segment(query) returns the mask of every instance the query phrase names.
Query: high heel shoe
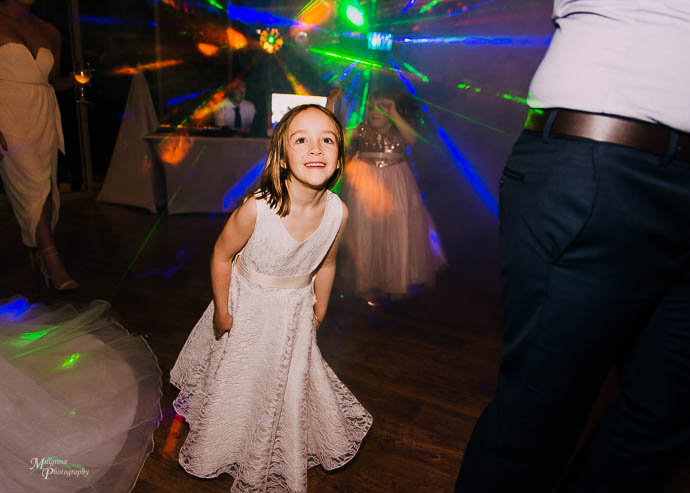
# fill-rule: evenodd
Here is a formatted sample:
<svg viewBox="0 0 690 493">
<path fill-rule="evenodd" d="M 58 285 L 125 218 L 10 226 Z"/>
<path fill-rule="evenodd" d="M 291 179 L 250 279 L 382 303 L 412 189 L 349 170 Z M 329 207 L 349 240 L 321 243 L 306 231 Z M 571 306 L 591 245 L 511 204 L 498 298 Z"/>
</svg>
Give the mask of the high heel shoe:
<svg viewBox="0 0 690 493">
<path fill-rule="evenodd" d="M 57 285 L 51 275 L 49 268 L 48 269 L 46 258 L 58 257 L 59 253 L 56 248 L 52 247 L 42 250 L 37 250 L 35 255 L 39 262 L 40 271 L 43 276 L 47 288 L 48 286 L 60 291 L 71 290 L 79 288 L 80 284 L 76 281 L 70 278 Z"/>
</svg>

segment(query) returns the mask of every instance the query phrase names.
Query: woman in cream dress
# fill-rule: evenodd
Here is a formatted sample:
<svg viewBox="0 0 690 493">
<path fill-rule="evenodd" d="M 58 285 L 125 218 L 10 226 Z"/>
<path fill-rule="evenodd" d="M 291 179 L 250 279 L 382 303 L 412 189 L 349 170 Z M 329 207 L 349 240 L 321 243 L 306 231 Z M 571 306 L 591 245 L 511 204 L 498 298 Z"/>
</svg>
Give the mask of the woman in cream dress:
<svg viewBox="0 0 690 493">
<path fill-rule="evenodd" d="M 68 87 L 69 81 L 57 78 L 61 44 L 60 35 L 56 28 L 32 14 L 30 9 L 35 0 L 0 0 L 0 175 L 9 200 L 21 228 L 23 243 L 30 248 L 32 263 L 38 264 L 47 284 L 59 290 L 75 288 L 79 286 L 67 273 L 56 248 L 53 231 L 57 222 L 60 201 L 57 185 L 57 150 L 65 151 L 59 110 L 53 85 Z"/>
</svg>

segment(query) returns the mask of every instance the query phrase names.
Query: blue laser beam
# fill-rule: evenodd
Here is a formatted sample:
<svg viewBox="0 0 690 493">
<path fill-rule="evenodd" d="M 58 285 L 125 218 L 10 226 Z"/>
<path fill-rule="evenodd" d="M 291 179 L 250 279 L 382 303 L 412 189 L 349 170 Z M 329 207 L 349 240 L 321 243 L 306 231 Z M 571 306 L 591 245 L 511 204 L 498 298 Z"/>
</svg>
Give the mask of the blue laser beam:
<svg viewBox="0 0 690 493">
<path fill-rule="evenodd" d="M 266 157 L 264 157 L 231 188 L 225 196 L 223 200 L 223 211 L 227 211 L 236 204 L 239 198 L 241 198 L 257 180 L 261 174 L 266 162 Z"/>
<path fill-rule="evenodd" d="M 172 106 L 188 100 L 197 98 L 199 96 L 207 94 L 211 92 L 211 89 L 205 89 L 207 90 L 193 92 L 185 95 L 174 98 L 172 98 L 166 102 L 166 106 Z"/>
<path fill-rule="evenodd" d="M 409 0 L 405 6 L 403 8 L 401 12 L 401 14 L 404 14 L 415 4 L 416 0 Z"/>
<path fill-rule="evenodd" d="M 532 37 L 517 37 L 505 36 L 491 36 L 487 37 L 473 36 L 424 37 L 417 38 L 406 36 L 395 40 L 396 43 L 421 45 L 432 44 L 447 44 L 451 45 L 459 44 L 467 46 L 492 46 L 515 47 L 541 47 L 548 46 L 551 40 L 551 36 Z"/>
<path fill-rule="evenodd" d="M 401 79 L 401 80 L 410 92 L 411 94 L 416 95 L 417 93 L 415 89 L 399 67 L 392 58 L 388 58 L 392 66 Z"/>
<path fill-rule="evenodd" d="M 428 111 L 428 107 L 425 106 L 425 112 L 430 120 L 433 124 L 439 137 L 452 157 L 455 164 L 460 170 L 463 175 L 485 205 L 494 216 L 498 216 L 498 203 L 472 166 L 462 154 L 457 146 L 446 132 L 444 128 L 438 124 L 433 116 Z"/>
<path fill-rule="evenodd" d="M 437 134 L 452 158 L 454 162 L 480 199 L 494 216 L 498 216 L 498 203 L 472 166 L 462 154 L 457 146 L 450 137 L 442 126 L 441 127 L 430 112 L 428 107 L 425 103 L 421 108 L 435 128 Z M 416 91 L 410 82 L 404 76 L 393 60 L 389 59 L 391 63 L 401 77 L 401 79 L 411 93 L 416 95 Z"/>
<path fill-rule="evenodd" d="M 22 298 L 18 298 L 0 306 L 0 319 L 8 319 L 12 321 L 20 317 L 24 314 L 30 309 L 32 305 L 26 299 Z"/>
<path fill-rule="evenodd" d="M 292 19 L 286 17 L 278 16 L 268 12 L 264 12 L 246 7 L 235 6 L 228 2 L 227 7 L 227 15 L 229 19 L 239 21 L 247 24 L 267 26 L 268 27 L 275 27 L 286 26 L 290 27 L 295 26 L 299 26 L 302 24 Z"/>
<path fill-rule="evenodd" d="M 359 62 L 357 61 L 355 61 L 342 73 L 338 80 L 341 81 L 343 81 L 351 72 Z"/>
</svg>

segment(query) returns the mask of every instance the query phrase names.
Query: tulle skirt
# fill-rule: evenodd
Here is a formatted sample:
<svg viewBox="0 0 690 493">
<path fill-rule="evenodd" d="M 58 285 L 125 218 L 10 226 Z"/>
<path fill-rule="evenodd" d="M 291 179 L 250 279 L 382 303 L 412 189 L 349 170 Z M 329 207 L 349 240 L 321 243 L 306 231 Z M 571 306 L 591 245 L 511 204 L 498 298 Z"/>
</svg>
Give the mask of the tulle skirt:
<svg viewBox="0 0 690 493">
<path fill-rule="evenodd" d="M 160 421 L 161 373 L 156 358 L 143 338 L 131 336 L 122 326 L 104 316 L 110 305 L 100 300 L 79 311 L 69 305 L 53 308 L 30 304 L 23 297 L 0 301 L 0 419 L 4 433 L 0 445 L 0 474 L 3 491 L 40 492 L 69 492 L 73 491 L 114 492 L 131 492 L 145 459 L 153 448 L 152 436 Z"/>
<path fill-rule="evenodd" d="M 347 286 L 363 297 L 386 293 L 401 296 L 409 293 L 411 288 L 417 286 L 433 286 L 437 270 L 447 264 L 434 223 L 422 200 L 421 195 L 409 165 L 403 162 L 383 167 L 377 167 L 359 159 L 354 159 L 347 164 L 342 191 L 343 198 L 349 208 L 350 216 L 341 250 L 343 254 L 338 269 Z"/>
</svg>

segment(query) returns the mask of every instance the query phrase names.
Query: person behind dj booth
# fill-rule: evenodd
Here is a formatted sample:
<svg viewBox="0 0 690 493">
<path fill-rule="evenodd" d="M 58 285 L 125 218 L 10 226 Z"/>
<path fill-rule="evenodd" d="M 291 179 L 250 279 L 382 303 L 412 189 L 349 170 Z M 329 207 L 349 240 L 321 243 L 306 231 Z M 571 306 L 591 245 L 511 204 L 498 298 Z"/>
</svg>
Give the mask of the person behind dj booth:
<svg viewBox="0 0 690 493">
<path fill-rule="evenodd" d="M 218 127 L 226 127 L 238 132 L 239 135 L 248 136 L 250 133 L 256 112 L 255 106 L 252 102 L 245 99 L 247 88 L 245 82 L 239 79 L 232 82 L 228 91 L 228 97 L 223 100 L 214 116 L 214 124 Z"/>
</svg>

